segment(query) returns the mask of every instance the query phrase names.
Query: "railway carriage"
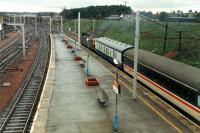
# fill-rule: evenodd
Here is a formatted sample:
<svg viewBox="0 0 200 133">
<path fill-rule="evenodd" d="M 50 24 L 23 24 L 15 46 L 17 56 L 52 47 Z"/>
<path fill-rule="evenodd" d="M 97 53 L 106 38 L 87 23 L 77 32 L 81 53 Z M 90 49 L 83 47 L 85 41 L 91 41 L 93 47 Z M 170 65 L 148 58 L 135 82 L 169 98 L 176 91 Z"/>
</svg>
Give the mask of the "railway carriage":
<svg viewBox="0 0 200 133">
<path fill-rule="evenodd" d="M 199 121 L 200 121 L 200 79 L 199 77 L 200 73 L 200 69 L 195 68 L 191 66 L 154 54 L 143 50 L 139 50 L 138 61 L 139 59 L 138 66 L 138 75 L 139 73 L 138 79 L 141 83 L 147 86 L 178 107 L 186 112 L 194 118 Z M 134 61 L 134 50 L 132 49 L 128 49 L 130 50 L 125 51 L 123 55 L 123 65 L 124 71 L 132 75 L 133 71 Z"/>
<path fill-rule="evenodd" d="M 128 49 L 134 48 L 133 47 L 124 43 L 119 42 L 109 38 L 105 37 L 99 37 L 101 38 L 97 38 L 95 44 L 95 51 L 101 56 L 107 60 L 111 63 L 113 63 L 113 59 L 115 58 L 120 62 L 118 63 L 123 63 L 123 59 L 122 56 L 125 50 L 126 51 Z"/>
</svg>

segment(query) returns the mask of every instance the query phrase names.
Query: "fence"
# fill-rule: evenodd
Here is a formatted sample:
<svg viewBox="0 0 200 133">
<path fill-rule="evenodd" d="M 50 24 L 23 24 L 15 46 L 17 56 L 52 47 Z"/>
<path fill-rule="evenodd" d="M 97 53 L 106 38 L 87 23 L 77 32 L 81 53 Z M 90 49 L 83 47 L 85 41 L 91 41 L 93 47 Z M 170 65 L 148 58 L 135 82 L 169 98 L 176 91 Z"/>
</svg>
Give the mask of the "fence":
<svg viewBox="0 0 200 133">
<path fill-rule="evenodd" d="M 185 23 L 173 22 L 161 22 L 157 20 L 151 19 L 141 15 L 140 32 L 140 48 L 154 53 L 178 60 L 191 65 L 198 67 L 200 67 L 200 60 L 199 62 L 200 54 L 200 23 L 193 23 L 189 22 Z M 95 32 L 96 36 L 106 36 L 114 39 L 119 41 L 127 43 L 131 45 L 134 43 L 135 27 L 135 21 L 103 20 L 97 20 L 93 21 L 92 19 L 81 19 L 81 32 L 93 32 L 93 25 L 95 25 Z M 77 30 L 75 20 L 71 20 L 65 25 L 72 28 L 72 30 Z"/>
</svg>

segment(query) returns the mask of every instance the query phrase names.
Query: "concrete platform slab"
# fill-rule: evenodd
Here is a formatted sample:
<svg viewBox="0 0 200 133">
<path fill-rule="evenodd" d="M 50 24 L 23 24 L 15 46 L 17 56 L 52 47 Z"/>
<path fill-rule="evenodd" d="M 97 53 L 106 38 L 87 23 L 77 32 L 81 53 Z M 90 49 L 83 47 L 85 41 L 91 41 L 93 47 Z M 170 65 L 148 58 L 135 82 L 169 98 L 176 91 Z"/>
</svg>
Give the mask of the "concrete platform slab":
<svg viewBox="0 0 200 133">
<path fill-rule="evenodd" d="M 89 73 L 94 76 L 100 79 L 100 87 L 90 87 L 86 86 L 84 80 L 86 76 L 86 68 L 81 68 L 78 62 L 73 60 L 74 56 L 71 51 L 71 49 L 67 49 L 65 45 L 60 37 L 56 36 L 55 38 L 56 50 L 56 61 L 55 80 L 55 84 L 52 96 L 50 109 L 49 110 L 47 127 L 46 128 L 48 133 L 103 133 L 112 133 L 112 125 L 113 117 L 115 106 L 115 97 L 114 93 L 112 89 L 112 83 L 114 79 L 110 73 L 108 73 L 102 65 L 96 61 L 91 57 L 89 57 Z M 119 132 L 124 133 L 134 133 L 138 132 L 147 133 L 151 132 L 154 133 L 172 133 L 177 131 L 171 127 L 155 114 L 147 107 L 143 103 L 139 101 L 133 104 L 132 101 L 132 95 L 128 91 L 123 89 L 122 95 L 119 95 L 119 103 L 118 107 L 119 115 Z M 97 97 L 95 89 L 99 88 L 104 88 L 110 98 L 108 103 L 104 106 L 99 105 L 97 101 Z M 87 54 L 82 50 L 76 54 L 83 56 L 81 57 L 87 58 Z"/>
<path fill-rule="evenodd" d="M 32 133 L 101 133 L 113 133 L 113 117 L 115 106 L 115 95 L 112 89 L 112 84 L 114 79 L 112 75 L 106 70 L 106 68 L 91 57 L 89 57 L 89 74 L 97 77 L 100 81 L 100 86 L 96 87 L 89 87 L 85 84 L 86 72 L 86 68 L 81 68 L 79 62 L 73 60 L 74 55 L 71 51 L 71 49 L 67 49 L 61 37 L 54 35 L 53 39 L 52 51 L 55 51 L 55 57 L 51 57 L 55 59 L 55 62 L 50 63 L 51 70 L 43 92 L 42 99 L 38 108 L 37 115 L 34 121 L 34 125 L 32 129 Z M 119 133 L 173 133 L 177 132 L 176 130 L 164 121 L 153 112 L 139 100 L 133 103 L 132 98 L 132 94 L 128 90 L 124 88 L 119 96 L 118 101 L 119 127 Z M 97 102 L 97 98 L 96 90 L 103 87 L 109 97 L 108 103 L 103 106 Z M 82 57 L 86 60 L 87 54 L 82 50 L 76 54 L 83 56 Z"/>
</svg>

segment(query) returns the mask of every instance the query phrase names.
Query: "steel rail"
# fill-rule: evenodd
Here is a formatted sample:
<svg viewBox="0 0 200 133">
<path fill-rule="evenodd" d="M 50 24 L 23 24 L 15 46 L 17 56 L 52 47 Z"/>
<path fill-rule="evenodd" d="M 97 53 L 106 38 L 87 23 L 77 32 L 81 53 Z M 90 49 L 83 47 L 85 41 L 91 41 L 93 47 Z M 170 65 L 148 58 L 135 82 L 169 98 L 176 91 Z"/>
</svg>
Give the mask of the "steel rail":
<svg viewBox="0 0 200 133">
<path fill-rule="evenodd" d="M 49 52 L 48 54 L 49 48 L 43 44 L 47 44 L 45 43 L 41 43 L 38 54 L 34 61 L 33 66 L 32 64 L 31 69 L 29 72 L 27 76 L 27 80 L 24 80 L 23 84 L 22 82 L 22 89 L 17 99 L 4 122 L 1 127 L 0 130 L 1 132 L 6 132 L 6 130 L 4 131 L 4 129 L 12 130 L 10 131 L 16 130 L 20 132 L 26 132 L 28 127 L 28 123 L 30 122 L 31 116 L 33 114 L 34 108 L 36 105 L 38 97 L 35 97 L 39 95 L 40 89 L 42 85 L 42 84 L 41 80 L 40 80 L 38 85 L 37 82 L 38 82 L 37 79 L 44 79 L 43 78 L 44 74 L 44 70 L 41 74 L 41 69 L 43 68 L 45 71 L 47 66 L 47 61 L 49 57 Z M 15 111 L 21 111 L 19 112 L 19 116 L 21 115 L 20 113 L 24 114 L 27 113 L 27 115 L 25 122 L 19 123 L 12 122 L 11 118 L 13 117 L 14 118 L 17 113 L 14 114 Z M 24 104 L 26 104 L 27 101 L 31 103 L 30 104 L 28 103 L 31 107 L 31 109 L 27 112 L 26 107 L 28 107 L 30 108 L 29 106 L 24 106 L 22 109 L 20 106 L 20 102 Z M 21 126 L 22 124 L 23 126 L 22 128 L 17 130 L 17 126 Z M 41 63 L 45 63 L 44 67 L 40 67 L 44 64 Z M 32 97 L 35 99 L 31 100 L 31 98 Z M 45 52 L 45 47 L 47 48 Z M 34 87 L 37 86 L 39 87 L 37 88 Z M 31 95 L 33 94 L 35 95 L 33 96 Z M 10 119 L 11 121 L 9 124 Z M 36 92 L 35 92 L 35 88 L 36 90 Z M 36 96 L 35 94 L 33 93 L 36 93 Z M 16 125 L 16 127 L 13 126 Z M 46 56 L 45 54 L 46 52 Z M 34 84 L 35 82 L 36 84 Z"/>
</svg>

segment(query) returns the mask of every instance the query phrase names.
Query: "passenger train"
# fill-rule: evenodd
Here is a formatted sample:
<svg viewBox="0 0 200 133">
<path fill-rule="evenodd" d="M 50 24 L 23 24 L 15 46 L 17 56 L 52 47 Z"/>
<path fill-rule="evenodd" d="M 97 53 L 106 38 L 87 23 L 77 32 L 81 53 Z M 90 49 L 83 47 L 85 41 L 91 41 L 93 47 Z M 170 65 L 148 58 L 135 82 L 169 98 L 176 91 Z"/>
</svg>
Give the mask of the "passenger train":
<svg viewBox="0 0 200 133">
<path fill-rule="evenodd" d="M 200 69 L 187 65 L 183 63 L 172 60 L 143 50 L 139 50 L 138 54 L 138 81 L 160 95 L 191 116 L 200 123 Z M 125 43 L 119 42 L 112 39 L 106 37 L 92 38 L 90 34 L 84 33 L 81 38 L 82 44 L 95 52 L 101 56 L 109 62 L 113 64 L 113 58 L 116 58 L 122 65 L 121 69 L 130 75 L 133 75 L 134 57 L 134 47 Z"/>
</svg>

